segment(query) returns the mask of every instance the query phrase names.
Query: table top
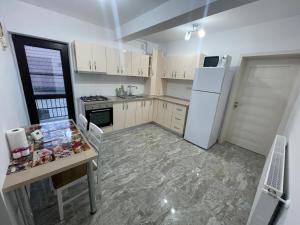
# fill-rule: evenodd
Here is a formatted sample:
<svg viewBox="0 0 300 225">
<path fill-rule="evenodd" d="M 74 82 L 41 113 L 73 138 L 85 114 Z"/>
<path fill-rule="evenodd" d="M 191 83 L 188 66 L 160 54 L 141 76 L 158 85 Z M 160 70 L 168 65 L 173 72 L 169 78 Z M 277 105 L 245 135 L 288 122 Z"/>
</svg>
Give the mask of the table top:
<svg viewBox="0 0 300 225">
<path fill-rule="evenodd" d="M 76 125 L 73 120 L 65 120 L 61 121 L 57 121 L 48 123 L 33 125 L 25 129 L 28 141 L 30 145 L 30 155 L 17 160 L 11 160 L 3 186 L 2 191 L 5 192 L 11 191 L 23 186 L 64 171 L 85 163 L 97 157 L 96 151 L 94 150 L 83 136 Z M 36 130 L 40 130 L 43 134 L 43 138 L 39 141 L 35 141 L 31 136 L 31 133 Z"/>
</svg>

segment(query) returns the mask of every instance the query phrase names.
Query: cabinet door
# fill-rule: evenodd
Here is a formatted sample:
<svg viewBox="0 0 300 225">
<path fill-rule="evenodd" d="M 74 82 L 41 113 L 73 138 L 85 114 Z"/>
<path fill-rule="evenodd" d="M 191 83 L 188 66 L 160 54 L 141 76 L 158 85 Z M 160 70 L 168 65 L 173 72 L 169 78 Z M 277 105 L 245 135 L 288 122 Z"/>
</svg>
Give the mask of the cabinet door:
<svg viewBox="0 0 300 225">
<path fill-rule="evenodd" d="M 149 55 L 144 55 L 144 53 L 141 57 L 141 76 L 145 77 L 149 77 Z"/>
<path fill-rule="evenodd" d="M 158 101 L 157 114 L 157 123 L 163 125 L 164 125 L 164 116 L 165 106 L 165 102 L 160 100 Z"/>
<path fill-rule="evenodd" d="M 154 101 L 153 99 L 153 121 L 157 123 L 158 123 L 158 103 L 159 101 L 155 99 Z"/>
<path fill-rule="evenodd" d="M 164 113 L 164 117 L 163 126 L 168 127 L 166 128 L 171 128 L 171 124 L 172 118 L 173 109 L 174 105 L 172 103 L 166 102 L 165 101 Z"/>
<path fill-rule="evenodd" d="M 113 105 L 113 130 L 117 130 L 125 128 L 125 107 L 124 103 L 116 103 L 114 104 Z"/>
<path fill-rule="evenodd" d="M 143 108 L 143 112 L 142 116 L 143 114 L 143 120 L 142 118 L 143 123 L 147 123 L 149 122 L 150 106 L 152 100 L 145 100 L 147 101 L 143 101 L 143 106 L 142 110 Z"/>
<path fill-rule="evenodd" d="M 143 110 L 144 108 L 143 103 L 144 105 L 144 101 L 137 101 L 136 104 L 136 125 L 139 125 L 143 123 L 143 116 L 144 110 Z"/>
<path fill-rule="evenodd" d="M 108 48 L 106 49 L 107 63 L 107 74 L 114 75 L 120 75 L 119 60 L 119 50 L 112 48 Z"/>
<path fill-rule="evenodd" d="M 174 56 L 168 56 L 166 62 L 167 60 L 167 70 L 166 77 L 169 78 L 173 78 L 174 72 L 174 62 L 173 64 L 174 60 Z"/>
<path fill-rule="evenodd" d="M 167 72 L 168 65 L 167 63 L 168 63 L 167 59 L 164 55 L 163 57 L 162 55 L 160 63 L 161 71 L 160 77 L 164 78 L 167 77 L 168 70 Z"/>
<path fill-rule="evenodd" d="M 187 57 L 185 56 L 178 56 L 177 58 L 176 56 L 175 63 L 176 61 L 174 78 L 179 79 L 184 79 L 185 75 L 185 70 L 187 59 Z"/>
<path fill-rule="evenodd" d="M 135 76 L 140 76 L 141 74 L 140 68 L 141 62 L 141 53 L 135 52 L 133 52 L 132 55 L 132 75 Z"/>
<path fill-rule="evenodd" d="M 120 62 L 119 66 L 120 70 L 120 75 L 131 75 L 132 73 L 132 56 L 131 52 L 120 50 L 119 53 Z"/>
<path fill-rule="evenodd" d="M 92 49 L 91 44 L 82 42 L 75 41 L 74 44 L 75 56 L 75 60 L 77 71 L 86 72 L 91 72 L 92 70 Z"/>
<path fill-rule="evenodd" d="M 185 69 L 185 79 L 189 80 L 193 80 L 195 75 L 195 71 L 196 67 L 200 66 L 198 65 L 197 64 L 197 60 L 198 56 L 194 55 L 186 57 L 185 67 L 184 71 Z"/>
<path fill-rule="evenodd" d="M 148 121 L 146 122 L 150 122 L 154 120 L 153 119 L 154 105 L 153 107 L 154 100 L 148 100 L 150 101 L 146 101 L 146 105 L 148 108 Z"/>
<path fill-rule="evenodd" d="M 100 45 L 94 44 L 92 46 L 92 55 L 93 61 L 92 65 L 93 71 L 101 73 L 105 73 L 107 72 L 106 65 L 106 48 Z"/>
<path fill-rule="evenodd" d="M 125 125 L 126 129 L 127 127 L 131 127 L 136 125 L 136 111 L 137 107 L 136 106 L 136 102 L 128 102 L 124 103 L 126 104 L 126 116 Z"/>
</svg>

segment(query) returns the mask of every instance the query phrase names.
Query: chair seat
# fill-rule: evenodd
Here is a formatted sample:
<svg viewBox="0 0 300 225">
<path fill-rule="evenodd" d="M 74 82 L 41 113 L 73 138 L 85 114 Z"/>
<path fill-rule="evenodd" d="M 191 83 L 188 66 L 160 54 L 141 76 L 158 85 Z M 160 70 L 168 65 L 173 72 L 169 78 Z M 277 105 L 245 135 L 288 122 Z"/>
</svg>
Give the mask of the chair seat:
<svg viewBox="0 0 300 225">
<path fill-rule="evenodd" d="M 52 180 L 54 188 L 57 189 L 66 185 L 86 175 L 87 173 L 87 169 L 86 164 L 82 164 L 84 165 L 77 166 L 73 168 L 63 172 L 57 174 L 52 176 Z"/>
</svg>

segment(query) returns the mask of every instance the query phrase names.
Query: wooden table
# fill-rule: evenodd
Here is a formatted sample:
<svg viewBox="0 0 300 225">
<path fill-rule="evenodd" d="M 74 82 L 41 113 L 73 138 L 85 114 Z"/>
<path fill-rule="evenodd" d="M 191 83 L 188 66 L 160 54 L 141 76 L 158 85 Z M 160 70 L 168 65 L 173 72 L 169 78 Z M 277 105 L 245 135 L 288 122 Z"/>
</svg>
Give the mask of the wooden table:
<svg viewBox="0 0 300 225">
<path fill-rule="evenodd" d="M 83 164 L 87 165 L 88 184 L 89 188 L 90 208 L 92 214 L 96 212 L 95 195 L 95 185 L 94 181 L 92 160 L 97 157 L 97 153 L 89 144 L 80 132 L 73 120 L 65 120 L 63 121 L 59 121 L 48 123 L 33 125 L 27 128 L 26 131 L 28 139 L 31 144 L 31 154 L 28 158 L 29 163 L 25 167 L 21 167 L 23 170 L 13 172 L 6 176 L 2 190 L 4 194 L 8 192 L 14 192 L 25 224 L 32 225 L 34 224 L 34 220 L 27 193 L 26 194 L 25 186 L 34 182 L 51 176 Z M 41 162 L 37 161 L 33 162 L 33 153 L 46 148 L 48 150 L 53 151 L 53 161 L 45 163 L 41 160 Z M 37 129 L 41 130 L 44 135 L 43 141 L 36 142 L 31 137 L 30 133 Z M 10 165 L 8 171 L 14 171 L 14 165 Z M 65 152 L 70 151 L 70 155 L 66 156 Z M 32 157 L 31 163 L 30 161 L 30 157 Z M 63 147 L 64 152 L 61 151 Z"/>
</svg>

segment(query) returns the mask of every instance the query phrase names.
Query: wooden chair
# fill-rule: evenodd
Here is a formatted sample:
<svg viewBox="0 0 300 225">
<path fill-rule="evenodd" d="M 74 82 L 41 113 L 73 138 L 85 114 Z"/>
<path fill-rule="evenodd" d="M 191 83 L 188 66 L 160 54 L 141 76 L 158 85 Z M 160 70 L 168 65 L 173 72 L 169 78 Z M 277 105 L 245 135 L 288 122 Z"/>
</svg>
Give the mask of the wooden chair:
<svg viewBox="0 0 300 225">
<path fill-rule="evenodd" d="M 94 148 L 98 153 L 97 162 L 93 161 L 93 162 L 97 169 L 97 178 L 96 182 L 98 185 L 99 181 L 99 176 L 100 158 L 100 154 L 103 137 L 103 130 L 93 123 L 90 123 L 89 125 L 89 129 L 87 137 L 89 142 Z"/>
<path fill-rule="evenodd" d="M 81 114 L 79 114 L 79 119 L 77 124 L 81 132 L 86 136 L 87 134 L 88 121 L 85 116 L 84 116 Z"/>
<path fill-rule="evenodd" d="M 77 184 L 84 182 L 87 178 L 87 172 L 86 165 L 81 165 L 71 169 L 55 175 L 51 177 L 52 184 L 56 194 L 57 194 L 59 212 L 60 220 L 64 220 L 64 214 L 63 207 L 80 196 L 89 191 L 87 189 L 80 193 L 64 201 L 63 200 L 63 191 Z M 97 162 L 93 161 L 94 166 L 94 170 L 99 170 L 99 156 L 100 146 L 102 139 L 103 131 L 93 123 L 90 123 L 90 130 L 88 131 L 86 130 L 88 123 L 85 117 L 80 114 L 79 117 L 78 126 L 82 133 L 83 133 L 87 136 L 90 143 L 95 149 L 98 153 Z M 97 184 L 99 179 L 99 171 L 95 171 L 97 172 Z"/>
</svg>

